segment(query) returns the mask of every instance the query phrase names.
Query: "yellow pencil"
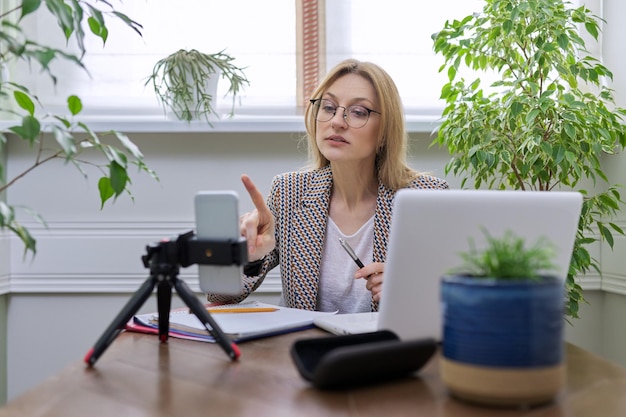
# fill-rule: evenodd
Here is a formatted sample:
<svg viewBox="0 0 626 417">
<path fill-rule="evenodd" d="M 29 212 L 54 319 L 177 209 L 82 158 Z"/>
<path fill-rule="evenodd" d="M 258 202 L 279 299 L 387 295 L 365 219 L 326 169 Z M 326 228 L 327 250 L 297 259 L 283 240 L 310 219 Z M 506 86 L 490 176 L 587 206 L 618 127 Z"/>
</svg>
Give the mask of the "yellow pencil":
<svg viewBox="0 0 626 417">
<path fill-rule="evenodd" d="M 213 314 L 218 313 L 243 313 L 264 312 L 273 312 L 278 310 L 278 308 L 268 307 L 245 307 L 239 308 L 233 307 L 235 308 L 207 308 L 208 311 Z"/>
</svg>

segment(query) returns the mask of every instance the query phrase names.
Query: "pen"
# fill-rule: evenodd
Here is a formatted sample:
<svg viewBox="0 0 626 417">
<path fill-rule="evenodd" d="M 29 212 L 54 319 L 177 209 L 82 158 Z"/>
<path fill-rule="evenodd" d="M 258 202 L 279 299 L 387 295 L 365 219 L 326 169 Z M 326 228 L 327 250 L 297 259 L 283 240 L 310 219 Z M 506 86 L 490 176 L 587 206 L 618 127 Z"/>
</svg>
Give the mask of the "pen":
<svg viewBox="0 0 626 417">
<path fill-rule="evenodd" d="M 350 256 L 352 258 L 359 268 L 363 268 L 365 266 L 362 262 L 351 247 L 344 239 L 340 238 L 339 239 L 340 243 L 345 250 Z"/>
<path fill-rule="evenodd" d="M 235 308 L 210 308 L 206 309 L 212 314 L 221 313 L 243 313 L 264 312 L 273 312 L 278 310 L 278 308 L 264 307 Z"/>
</svg>

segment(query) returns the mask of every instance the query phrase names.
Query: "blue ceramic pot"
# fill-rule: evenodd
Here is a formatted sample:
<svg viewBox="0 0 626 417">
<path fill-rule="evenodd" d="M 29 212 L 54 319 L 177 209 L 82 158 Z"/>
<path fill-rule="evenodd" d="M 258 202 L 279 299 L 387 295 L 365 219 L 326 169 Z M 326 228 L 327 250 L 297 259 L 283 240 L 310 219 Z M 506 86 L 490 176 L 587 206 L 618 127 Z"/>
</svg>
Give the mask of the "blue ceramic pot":
<svg viewBox="0 0 626 417">
<path fill-rule="evenodd" d="M 539 281 L 522 280 L 503 280 L 462 276 L 446 276 L 442 278 L 441 295 L 443 314 L 443 357 L 461 363 L 481 366 L 515 368 L 550 367 L 562 363 L 564 354 L 563 332 L 564 316 L 564 292 L 563 281 L 554 277 L 542 277 Z"/>
</svg>

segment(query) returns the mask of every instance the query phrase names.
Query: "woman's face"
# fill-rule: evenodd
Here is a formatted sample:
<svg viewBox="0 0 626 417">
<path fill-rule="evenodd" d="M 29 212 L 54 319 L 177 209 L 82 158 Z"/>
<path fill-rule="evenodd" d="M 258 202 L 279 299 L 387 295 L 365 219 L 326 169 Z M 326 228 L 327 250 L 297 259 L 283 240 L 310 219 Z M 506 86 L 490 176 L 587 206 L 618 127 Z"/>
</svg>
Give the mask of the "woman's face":
<svg viewBox="0 0 626 417">
<path fill-rule="evenodd" d="M 322 97 L 317 115 L 316 143 L 321 153 L 331 162 L 356 162 L 374 164 L 378 142 L 380 126 L 380 118 L 378 100 L 374 88 L 368 80 L 357 74 L 346 74 L 331 84 Z"/>
</svg>

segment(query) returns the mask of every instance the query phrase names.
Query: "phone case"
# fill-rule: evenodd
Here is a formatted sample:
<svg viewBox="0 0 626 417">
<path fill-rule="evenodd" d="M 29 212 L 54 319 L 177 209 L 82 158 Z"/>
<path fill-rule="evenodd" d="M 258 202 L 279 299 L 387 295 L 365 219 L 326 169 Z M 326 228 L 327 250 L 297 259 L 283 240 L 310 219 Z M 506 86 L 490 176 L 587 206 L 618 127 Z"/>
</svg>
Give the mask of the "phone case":
<svg viewBox="0 0 626 417">
<path fill-rule="evenodd" d="M 433 339 L 425 339 L 402 341 L 391 331 L 382 330 L 370 333 L 336 336 L 296 340 L 291 349 L 291 356 L 301 376 L 319 389 L 343 389 L 384 382 L 396 378 L 406 377 L 422 368 L 436 352 L 438 343 Z"/>
</svg>

